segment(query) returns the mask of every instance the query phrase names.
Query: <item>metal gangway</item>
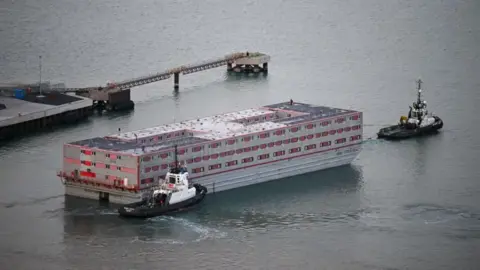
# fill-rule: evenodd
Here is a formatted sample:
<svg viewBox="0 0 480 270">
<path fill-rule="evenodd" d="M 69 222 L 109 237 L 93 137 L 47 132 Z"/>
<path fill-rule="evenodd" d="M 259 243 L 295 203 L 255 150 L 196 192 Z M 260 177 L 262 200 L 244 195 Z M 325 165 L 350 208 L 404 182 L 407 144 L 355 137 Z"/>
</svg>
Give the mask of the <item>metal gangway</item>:
<svg viewBox="0 0 480 270">
<path fill-rule="evenodd" d="M 117 82 L 109 83 L 105 86 L 74 88 L 56 88 L 45 89 L 45 91 L 54 91 L 63 93 L 72 92 L 81 92 L 86 93 L 92 91 L 104 90 L 106 88 L 108 92 L 110 88 L 116 91 L 120 91 L 147 84 L 153 83 L 159 81 L 168 79 L 173 75 L 183 74 L 184 75 L 211 69 L 230 64 L 242 58 L 261 58 L 260 61 L 267 62 L 269 61 L 270 57 L 262 53 L 254 52 L 256 53 L 240 52 L 226 55 L 226 56 L 197 63 L 188 65 L 184 65 L 166 70 L 161 72 Z"/>
</svg>

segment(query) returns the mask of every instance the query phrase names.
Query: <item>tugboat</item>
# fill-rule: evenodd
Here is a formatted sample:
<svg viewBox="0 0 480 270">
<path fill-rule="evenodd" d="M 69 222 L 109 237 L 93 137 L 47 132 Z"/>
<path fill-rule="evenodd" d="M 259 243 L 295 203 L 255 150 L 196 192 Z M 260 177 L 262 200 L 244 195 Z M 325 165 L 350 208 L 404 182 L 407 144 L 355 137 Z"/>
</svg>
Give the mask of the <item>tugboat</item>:
<svg viewBox="0 0 480 270">
<path fill-rule="evenodd" d="M 177 155 L 177 146 L 175 146 L 175 167 L 170 169 L 165 178 L 159 180 L 159 185 L 151 189 L 148 193 L 144 194 L 142 201 L 124 205 L 118 209 L 119 215 L 125 217 L 148 218 L 162 215 L 168 213 L 178 211 L 190 207 L 199 203 L 203 200 L 207 192 L 207 188 L 199 184 L 189 184 L 187 167 L 182 166 L 178 166 Z"/>
<path fill-rule="evenodd" d="M 421 93 L 422 91 L 421 86 L 423 82 L 421 80 L 417 80 L 418 89 L 418 95 L 417 99 L 410 108 L 408 116 L 401 116 L 400 121 L 397 125 L 393 125 L 379 130 L 377 134 L 378 138 L 381 138 L 394 140 L 403 139 L 429 134 L 436 132 L 443 127 L 443 121 L 438 116 L 428 113 L 427 108 L 427 102 L 421 99 Z"/>
</svg>

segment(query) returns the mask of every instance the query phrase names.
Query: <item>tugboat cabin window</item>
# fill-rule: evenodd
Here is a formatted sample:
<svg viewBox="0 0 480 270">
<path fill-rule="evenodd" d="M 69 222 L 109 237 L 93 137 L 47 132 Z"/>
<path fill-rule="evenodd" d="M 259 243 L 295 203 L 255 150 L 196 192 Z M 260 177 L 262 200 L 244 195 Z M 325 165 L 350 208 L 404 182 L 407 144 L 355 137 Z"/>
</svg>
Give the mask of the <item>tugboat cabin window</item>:
<svg viewBox="0 0 480 270">
<path fill-rule="evenodd" d="M 169 184 L 176 184 L 176 177 L 174 176 L 170 176 L 169 179 Z"/>
</svg>

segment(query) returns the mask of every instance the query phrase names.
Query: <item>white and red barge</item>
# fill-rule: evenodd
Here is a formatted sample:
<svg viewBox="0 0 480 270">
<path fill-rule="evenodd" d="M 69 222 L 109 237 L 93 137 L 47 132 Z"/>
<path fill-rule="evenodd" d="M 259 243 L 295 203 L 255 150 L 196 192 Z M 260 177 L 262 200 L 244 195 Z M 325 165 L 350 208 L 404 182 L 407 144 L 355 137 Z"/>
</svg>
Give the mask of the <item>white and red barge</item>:
<svg viewBox="0 0 480 270">
<path fill-rule="evenodd" d="M 257 108 L 239 111 L 129 132 L 94 138 L 65 144 L 64 149 L 63 170 L 58 174 L 65 186 L 65 194 L 98 200 L 105 199 L 115 203 L 131 203 L 139 200 L 143 193 L 158 183 L 175 164 L 174 146 L 178 145 L 178 161 L 187 166 L 190 180 L 206 187 L 210 193 L 268 181 L 328 168 L 350 164 L 360 152 L 361 147 L 363 124 L 362 112 L 323 106 L 318 106 L 301 103 L 286 102 Z"/>
</svg>

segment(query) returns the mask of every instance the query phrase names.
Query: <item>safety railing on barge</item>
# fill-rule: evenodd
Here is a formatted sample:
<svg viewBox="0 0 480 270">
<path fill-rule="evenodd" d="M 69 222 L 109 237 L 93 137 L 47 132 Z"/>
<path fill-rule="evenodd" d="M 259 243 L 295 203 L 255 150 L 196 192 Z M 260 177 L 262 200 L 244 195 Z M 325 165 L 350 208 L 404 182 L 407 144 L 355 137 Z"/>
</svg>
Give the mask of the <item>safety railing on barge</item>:
<svg viewBox="0 0 480 270">
<path fill-rule="evenodd" d="M 137 185 L 126 185 L 122 184 L 123 180 L 119 178 L 116 180 L 109 180 L 109 182 L 95 180 L 76 176 L 74 173 L 68 174 L 62 171 L 57 171 L 57 176 L 59 177 L 63 185 L 69 184 L 80 185 L 85 186 L 110 189 L 120 191 L 126 191 L 134 193 L 141 192 Z"/>
</svg>

